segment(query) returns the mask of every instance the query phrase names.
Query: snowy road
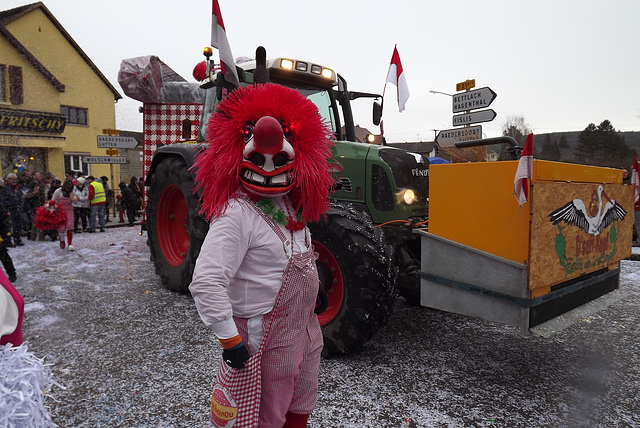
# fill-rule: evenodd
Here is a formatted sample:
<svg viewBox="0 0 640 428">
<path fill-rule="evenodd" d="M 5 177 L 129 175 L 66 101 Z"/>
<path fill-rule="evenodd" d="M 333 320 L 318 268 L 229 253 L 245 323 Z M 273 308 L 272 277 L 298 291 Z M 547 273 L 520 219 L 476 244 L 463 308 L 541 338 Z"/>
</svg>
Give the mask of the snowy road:
<svg viewBox="0 0 640 428">
<path fill-rule="evenodd" d="M 518 336 L 516 329 L 423 308 L 410 307 L 400 298 L 391 321 L 361 350 L 351 355 L 325 360 L 321 363 L 319 404 L 310 419 L 310 427 L 506 427 L 558 426 L 575 427 L 640 427 L 640 261 L 623 261 L 621 288 L 613 293 L 611 306 L 597 314 L 579 319 L 573 326 L 548 338 Z M 191 298 L 163 290 L 149 260 L 146 239 L 133 228 L 113 228 L 104 233 L 77 235 L 74 242 L 76 252 L 61 251 L 56 243 L 26 242 L 26 246 L 9 249 L 19 275 L 15 285 L 26 300 L 24 334 L 30 351 L 52 363 L 53 378 L 66 389 L 54 385 L 48 401 L 53 419 L 60 427 L 206 427 L 209 397 L 221 347 L 200 321 Z"/>
</svg>

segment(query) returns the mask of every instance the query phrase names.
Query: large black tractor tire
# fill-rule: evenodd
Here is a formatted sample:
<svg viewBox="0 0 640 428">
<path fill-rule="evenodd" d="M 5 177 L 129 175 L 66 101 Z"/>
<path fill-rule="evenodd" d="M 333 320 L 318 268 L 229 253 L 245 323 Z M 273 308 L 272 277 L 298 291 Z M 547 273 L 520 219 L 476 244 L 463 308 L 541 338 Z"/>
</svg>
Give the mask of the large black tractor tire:
<svg viewBox="0 0 640 428">
<path fill-rule="evenodd" d="M 392 246 L 385 244 L 383 233 L 379 228 L 375 228 L 364 205 L 345 202 L 333 201 L 327 218 L 310 225 L 313 242 L 316 250 L 319 254 L 317 264 L 320 280 L 329 297 L 329 304 L 327 310 L 318 316 L 324 336 L 323 356 L 327 357 L 348 352 L 360 346 L 374 335 L 384 324 L 391 314 L 397 297 L 396 272 L 393 262 L 394 258 Z"/>
<path fill-rule="evenodd" d="M 163 286 L 172 291 L 187 293 L 195 265 L 200 249 L 208 230 L 208 225 L 202 216 L 198 215 L 198 197 L 193 192 L 194 177 L 189 173 L 186 163 L 180 158 L 165 158 L 157 165 L 148 194 L 148 202 L 146 207 L 148 244 L 150 249 L 151 259 L 155 266 L 155 273 L 160 276 Z"/>
<path fill-rule="evenodd" d="M 420 271 L 421 267 L 419 258 L 413 254 L 419 254 L 419 249 L 420 241 L 417 239 L 411 242 L 407 242 L 396 250 L 396 263 L 399 268 L 398 283 L 399 294 L 411 305 L 416 307 L 420 306 L 421 292 L 420 288 L 421 276 Z"/>
</svg>

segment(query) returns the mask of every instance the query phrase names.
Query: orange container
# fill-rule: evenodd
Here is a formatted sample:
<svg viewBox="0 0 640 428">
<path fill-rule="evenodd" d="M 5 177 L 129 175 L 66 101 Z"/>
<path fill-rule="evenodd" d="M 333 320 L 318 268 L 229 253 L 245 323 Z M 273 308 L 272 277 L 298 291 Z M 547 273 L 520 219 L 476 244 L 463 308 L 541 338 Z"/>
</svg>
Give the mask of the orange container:
<svg viewBox="0 0 640 428">
<path fill-rule="evenodd" d="M 634 208 L 632 187 L 622 185 L 622 170 L 539 160 L 534 160 L 528 201 L 520 207 L 512 191 L 518 161 L 431 165 L 430 172 L 429 233 L 526 265 L 528 269 L 527 287 L 532 298 L 551 292 L 552 287 L 599 270 L 617 267 L 620 260 L 630 256 Z M 594 223 L 609 201 L 615 202 L 624 212 L 597 233 L 587 231 L 575 221 L 560 220 L 552 214 L 561 208 L 574 209 L 570 204 L 580 205 L 579 200 L 585 204 L 587 222 Z"/>
</svg>

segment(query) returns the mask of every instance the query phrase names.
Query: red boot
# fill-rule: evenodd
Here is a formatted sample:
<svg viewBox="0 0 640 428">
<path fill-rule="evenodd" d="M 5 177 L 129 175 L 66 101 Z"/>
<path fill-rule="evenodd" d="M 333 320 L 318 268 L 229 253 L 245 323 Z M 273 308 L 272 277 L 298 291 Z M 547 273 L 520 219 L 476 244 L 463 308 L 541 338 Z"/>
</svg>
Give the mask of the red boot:
<svg viewBox="0 0 640 428">
<path fill-rule="evenodd" d="M 286 416 L 285 424 L 284 422 L 283 428 L 306 428 L 309 414 L 299 414 L 287 412 Z"/>
<path fill-rule="evenodd" d="M 65 241 L 61 240 L 59 244 L 60 244 L 60 248 L 63 249 L 65 248 Z"/>
<path fill-rule="evenodd" d="M 75 250 L 72 244 L 73 235 L 73 231 L 71 230 L 67 230 L 67 235 L 68 247 L 69 251 L 73 251 Z"/>
</svg>

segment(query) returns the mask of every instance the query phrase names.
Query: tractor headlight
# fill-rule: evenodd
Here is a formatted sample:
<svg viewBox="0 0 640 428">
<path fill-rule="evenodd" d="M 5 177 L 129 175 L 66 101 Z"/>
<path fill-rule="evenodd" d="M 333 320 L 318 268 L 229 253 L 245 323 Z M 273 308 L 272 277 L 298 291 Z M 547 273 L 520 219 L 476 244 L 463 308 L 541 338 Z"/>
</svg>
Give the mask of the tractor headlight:
<svg viewBox="0 0 640 428">
<path fill-rule="evenodd" d="M 405 204 L 409 205 L 413 204 L 416 200 L 415 192 L 411 189 L 405 189 L 403 193 L 403 199 L 405 203 Z"/>
<path fill-rule="evenodd" d="M 292 60 L 286 59 L 282 59 L 280 64 L 281 68 L 291 70 L 293 70 L 294 66 L 294 62 Z"/>
</svg>

